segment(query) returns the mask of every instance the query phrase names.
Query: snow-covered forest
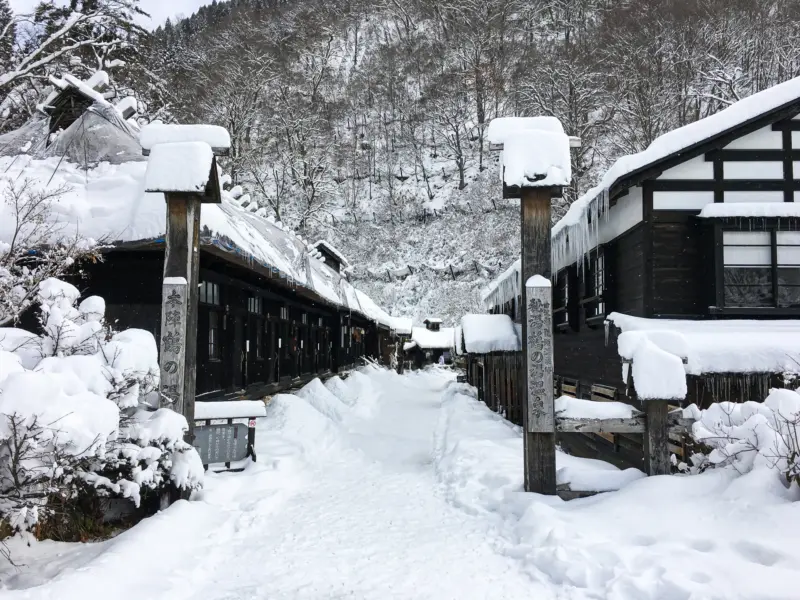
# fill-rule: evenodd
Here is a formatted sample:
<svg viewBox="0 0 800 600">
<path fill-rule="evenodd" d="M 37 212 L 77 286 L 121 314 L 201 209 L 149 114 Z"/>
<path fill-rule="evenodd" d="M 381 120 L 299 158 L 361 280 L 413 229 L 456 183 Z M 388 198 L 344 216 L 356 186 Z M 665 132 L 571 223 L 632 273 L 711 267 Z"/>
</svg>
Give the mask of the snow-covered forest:
<svg viewBox="0 0 800 600">
<path fill-rule="evenodd" d="M 495 157 L 485 140 L 485 125 L 495 116 L 545 114 L 559 117 L 568 134 L 581 137 L 581 148 L 573 152 L 573 184 L 555 218 L 619 155 L 640 151 L 661 134 L 715 112 L 748 95 L 795 76 L 800 64 L 800 3 L 795 0 L 709 0 L 621 2 L 602 0 L 399 0 L 328 2 L 321 0 L 216 0 L 189 18 L 167 23 L 150 35 L 136 24 L 137 0 L 72 0 L 82 16 L 43 3 L 32 18 L 16 21 L 7 0 L 0 0 L 0 99 L 3 117 L 0 132 L 18 126 L 36 107 L 48 85 L 47 76 L 68 68 L 78 74 L 106 67 L 119 94 L 135 93 L 144 119 L 221 124 L 230 131 L 234 147 L 225 167 L 257 204 L 309 238 L 328 238 L 348 256 L 363 287 L 393 311 L 423 318 L 431 310 L 452 321 L 477 303 L 478 290 L 513 261 L 518 252 L 513 227 L 518 207 L 501 199 Z"/>
</svg>

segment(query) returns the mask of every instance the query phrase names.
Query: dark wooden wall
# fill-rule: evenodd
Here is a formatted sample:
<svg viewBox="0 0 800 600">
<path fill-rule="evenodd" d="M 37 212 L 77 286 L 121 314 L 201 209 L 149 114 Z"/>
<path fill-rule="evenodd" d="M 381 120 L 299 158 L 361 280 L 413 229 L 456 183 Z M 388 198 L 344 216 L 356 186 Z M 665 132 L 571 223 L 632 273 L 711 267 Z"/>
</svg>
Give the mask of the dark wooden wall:
<svg viewBox="0 0 800 600">
<path fill-rule="evenodd" d="M 650 299 L 650 309 L 648 317 L 699 317 L 707 315 L 710 297 L 713 290 L 713 235 L 710 227 L 695 216 L 697 211 L 655 211 L 652 217 L 650 236 L 652 243 L 652 288 L 646 291 Z"/>
<path fill-rule="evenodd" d="M 605 247 L 607 276 L 606 283 L 608 292 L 607 311 L 615 311 L 636 316 L 645 316 L 645 279 L 644 275 L 646 250 L 645 245 L 645 224 L 639 224 L 613 241 Z"/>
<path fill-rule="evenodd" d="M 365 355 L 380 359 L 382 346 L 389 342 L 381 338 L 374 323 L 360 316 L 312 300 L 252 271 L 225 261 L 215 255 L 201 252 L 200 281 L 217 284 L 219 291 L 219 303 L 200 302 L 198 311 L 197 350 L 197 394 L 206 398 L 247 390 L 253 394 L 274 392 L 323 374 L 355 366 Z M 117 329 L 136 327 L 150 331 L 158 343 L 160 335 L 161 287 L 163 272 L 163 251 L 156 249 L 140 251 L 116 251 L 106 254 L 104 261 L 87 267 L 84 278 L 74 280 L 84 294 L 99 295 L 106 299 L 108 321 Z M 210 323 L 215 317 L 217 325 L 218 354 L 215 358 L 210 355 Z M 257 309 L 250 301 L 254 298 L 261 299 Z"/>
</svg>

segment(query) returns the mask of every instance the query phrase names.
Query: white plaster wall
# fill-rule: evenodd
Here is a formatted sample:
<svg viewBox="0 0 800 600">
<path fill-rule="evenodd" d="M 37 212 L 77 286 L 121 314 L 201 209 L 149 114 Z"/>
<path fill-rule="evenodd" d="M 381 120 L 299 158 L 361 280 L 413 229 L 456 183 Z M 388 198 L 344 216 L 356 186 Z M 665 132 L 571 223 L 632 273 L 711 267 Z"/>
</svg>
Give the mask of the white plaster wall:
<svg viewBox="0 0 800 600">
<path fill-rule="evenodd" d="M 783 202 L 783 192 L 779 191 L 726 191 L 724 194 L 724 202 L 728 203 L 747 202 Z"/>
<path fill-rule="evenodd" d="M 783 162 L 725 162 L 723 165 L 723 174 L 725 179 L 737 180 L 760 179 L 783 179 Z"/>
<path fill-rule="evenodd" d="M 629 189 L 628 194 L 618 199 L 615 205 L 610 209 L 608 219 L 601 220 L 599 235 L 600 243 L 607 243 L 625 232 L 631 229 L 639 223 L 643 221 L 643 200 L 642 189 L 639 185 Z"/>
<path fill-rule="evenodd" d="M 752 149 L 756 150 L 761 149 L 782 149 L 782 132 L 772 130 L 771 125 L 765 127 L 732 142 L 725 147 L 725 149 Z"/>
<path fill-rule="evenodd" d="M 704 156 L 701 155 L 665 171 L 657 178 L 661 180 L 691 179 L 704 180 L 709 180 L 713 179 L 713 163 L 705 160 Z"/>
<path fill-rule="evenodd" d="M 714 196 L 713 192 L 707 191 L 653 191 L 653 210 L 700 210 L 707 204 L 714 202 Z"/>
</svg>

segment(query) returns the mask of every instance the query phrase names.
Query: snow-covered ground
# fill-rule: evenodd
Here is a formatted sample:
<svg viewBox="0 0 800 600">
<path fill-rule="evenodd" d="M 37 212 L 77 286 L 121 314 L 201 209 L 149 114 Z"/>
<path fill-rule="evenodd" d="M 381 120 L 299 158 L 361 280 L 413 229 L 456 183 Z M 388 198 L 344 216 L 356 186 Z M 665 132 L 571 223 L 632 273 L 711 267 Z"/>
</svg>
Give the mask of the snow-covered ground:
<svg viewBox="0 0 800 600">
<path fill-rule="evenodd" d="M 571 502 L 522 493 L 521 432 L 470 397 L 468 387 L 453 383 L 452 373 L 437 370 L 401 375 L 370 368 L 342 380 L 316 381 L 297 394 L 275 396 L 257 430 L 258 461 L 243 472 L 209 475 L 204 490 L 190 502 L 181 502 L 111 540 L 100 544 L 10 543 L 18 568 L 0 564 L 1 598 L 81 599 L 93 597 L 194 599 L 469 598 L 609 598 L 616 599 L 795 598 L 800 554 L 800 506 L 797 493 L 784 490 L 774 472 L 761 469 L 742 476 L 724 469 L 698 475 L 645 478 L 559 453 L 559 479 L 630 480 L 620 491 Z"/>
</svg>

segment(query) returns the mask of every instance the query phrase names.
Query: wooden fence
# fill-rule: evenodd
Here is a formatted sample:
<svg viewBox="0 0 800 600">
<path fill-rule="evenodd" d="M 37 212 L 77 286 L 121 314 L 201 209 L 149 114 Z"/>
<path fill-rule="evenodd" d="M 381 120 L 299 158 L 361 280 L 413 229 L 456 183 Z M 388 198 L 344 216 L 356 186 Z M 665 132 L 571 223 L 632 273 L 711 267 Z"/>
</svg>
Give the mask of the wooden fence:
<svg viewBox="0 0 800 600">
<path fill-rule="evenodd" d="M 670 473 L 669 454 L 674 452 L 680 459 L 688 455 L 687 446 L 690 442 L 687 434 L 692 422 L 683 418 L 680 407 L 663 401 L 655 401 L 638 403 L 620 395 L 614 387 L 599 385 L 585 386 L 576 381 L 554 377 L 554 398 L 564 395 L 600 402 L 625 401 L 635 406 L 634 416 L 629 419 L 568 419 L 556 416 L 556 428 L 558 441 L 564 449 L 578 456 L 601 459 L 623 468 L 634 467 L 653 473 Z M 505 352 L 479 355 L 470 353 L 466 358 L 466 380 L 478 390 L 478 397 L 490 408 L 515 424 L 523 426 L 522 403 L 524 399 L 523 386 L 523 352 Z"/>
</svg>

